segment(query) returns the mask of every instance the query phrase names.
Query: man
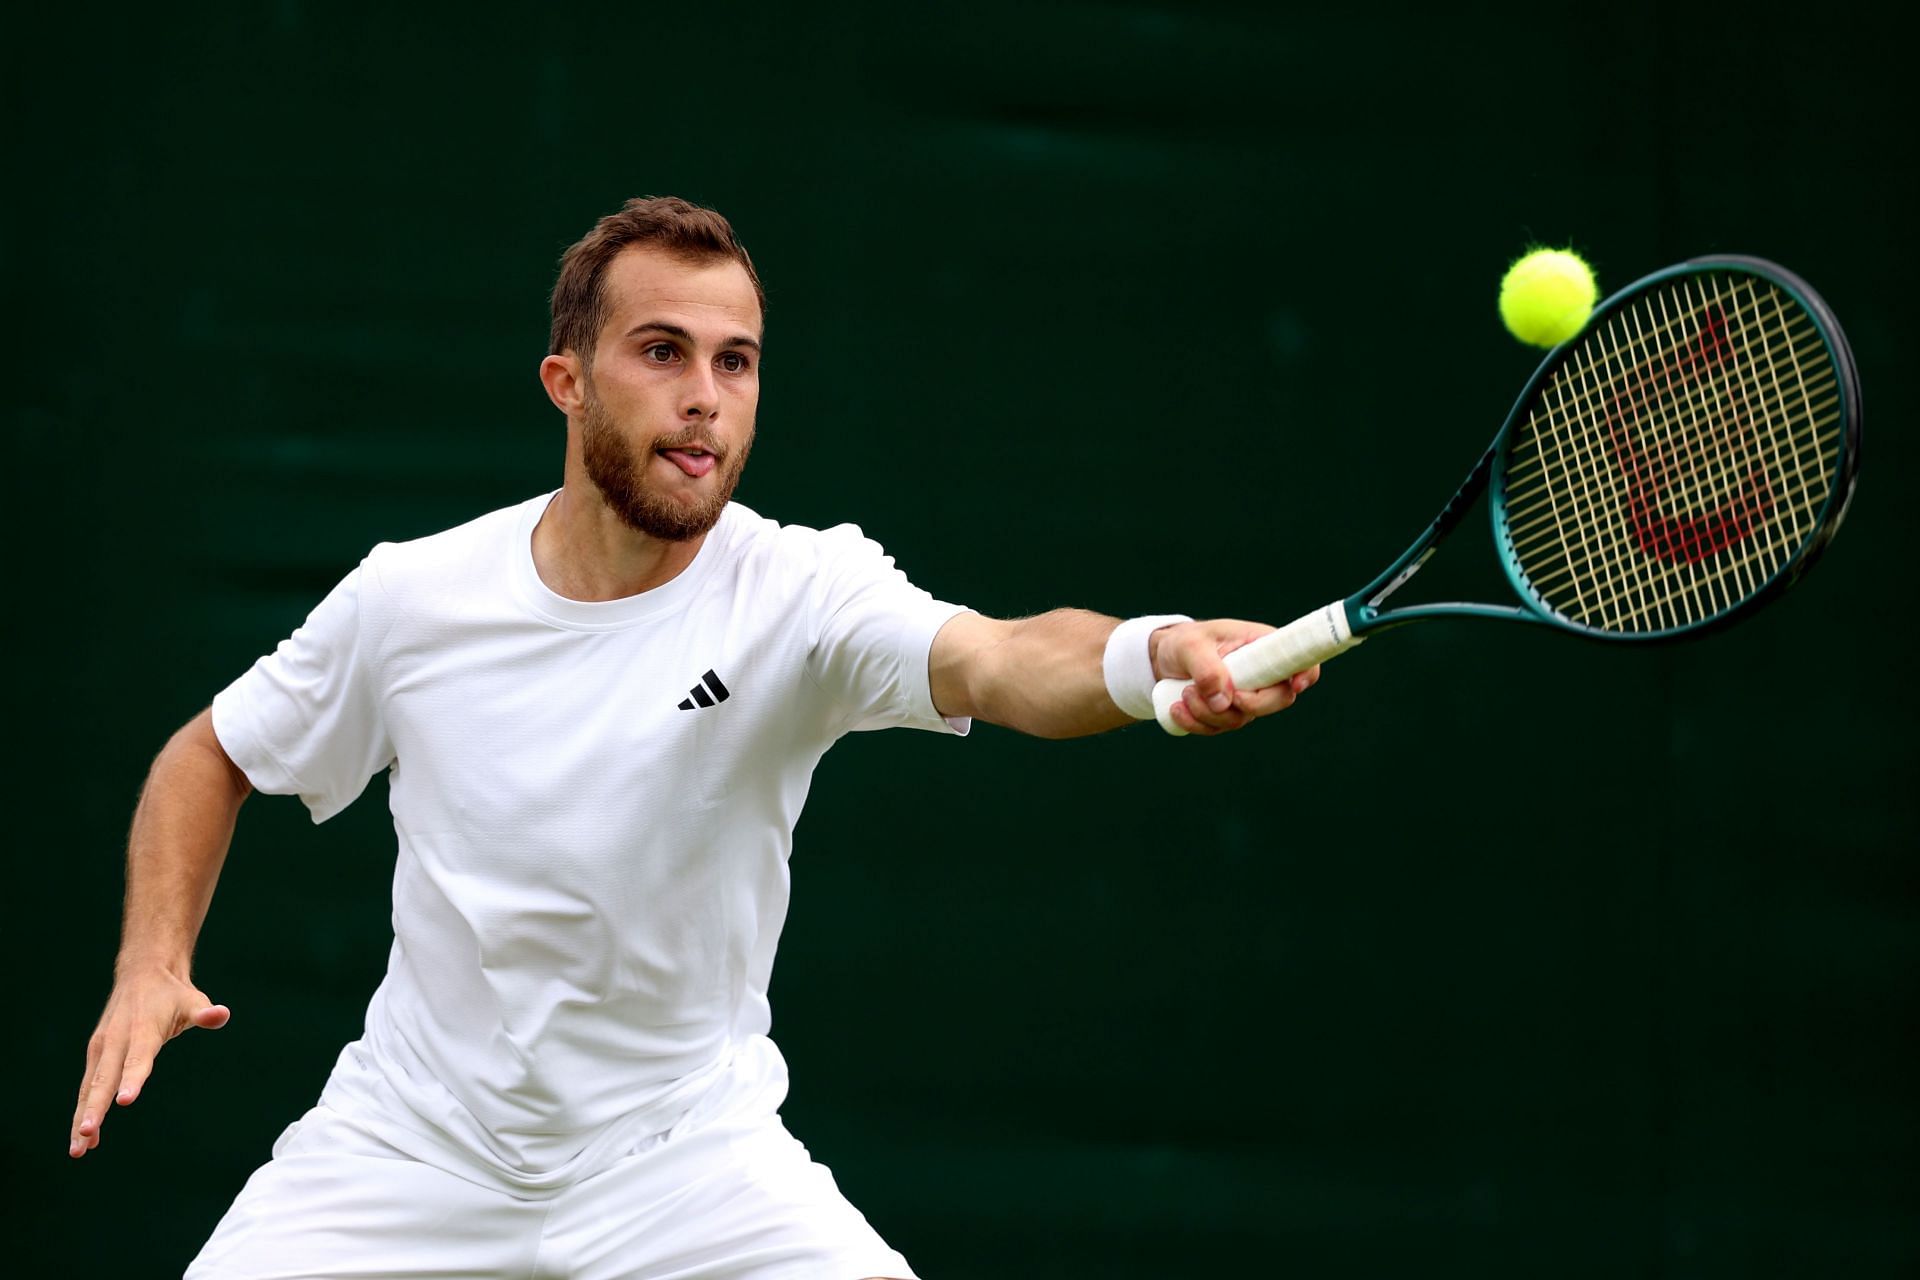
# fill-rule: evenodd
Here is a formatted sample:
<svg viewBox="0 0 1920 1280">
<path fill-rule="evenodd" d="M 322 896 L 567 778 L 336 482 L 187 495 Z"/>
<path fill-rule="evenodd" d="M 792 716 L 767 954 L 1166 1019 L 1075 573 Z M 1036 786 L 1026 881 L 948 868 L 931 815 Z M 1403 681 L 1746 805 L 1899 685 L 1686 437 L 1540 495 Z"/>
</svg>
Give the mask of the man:
<svg viewBox="0 0 1920 1280">
<path fill-rule="evenodd" d="M 107 1105 L 137 1099 L 163 1042 L 189 1027 L 218 1028 L 230 1017 L 191 981 L 190 959 L 241 804 L 250 791 L 300 795 L 320 822 L 387 768 L 399 847 L 390 969 L 316 1107 L 286 1131 L 189 1271 L 190 1276 L 910 1277 L 911 1273 L 779 1122 L 786 1070 L 770 1039 L 766 990 L 787 900 L 790 839 L 815 763 L 843 732 L 898 725 L 964 733 L 975 716 L 1045 737 L 1097 733 L 1143 715 L 1156 677 L 1195 681 L 1173 716 L 1192 733 L 1230 731 L 1289 705 L 1317 670 L 1264 690 L 1233 689 L 1220 656 L 1270 629 L 1247 622 L 1106 618 L 1074 609 L 1000 622 L 933 600 L 851 525 L 823 531 L 778 526 L 729 501 L 753 441 L 764 308 L 758 277 L 724 218 L 676 199 L 632 200 L 566 253 L 553 297 L 553 337 L 539 376 L 568 425 L 561 489 L 418 542 L 376 547 L 293 634 L 173 737 L 154 764 L 132 824 L 125 926 L 112 994 L 92 1040 L 69 1143 L 76 1158 L 98 1144 Z"/>
</svg>

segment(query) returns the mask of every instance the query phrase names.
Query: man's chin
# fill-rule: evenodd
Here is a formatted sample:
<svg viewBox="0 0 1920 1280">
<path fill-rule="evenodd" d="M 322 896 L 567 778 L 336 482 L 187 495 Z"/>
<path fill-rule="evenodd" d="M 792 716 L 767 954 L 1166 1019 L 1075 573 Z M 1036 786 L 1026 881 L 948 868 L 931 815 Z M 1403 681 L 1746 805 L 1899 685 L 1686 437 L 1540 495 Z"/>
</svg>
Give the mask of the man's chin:
<svg viewBox="0 0 1920 1280">
<path fill-rule="evenodd" d="M 661 541 L 684 542 L 701 537 L 716 525 L 724 512 L 731 495 L 652 494 L 636 497 L 617 498 L 603 491 L 603 500 L 612 512 L 630 529 Z"/>
</svg>

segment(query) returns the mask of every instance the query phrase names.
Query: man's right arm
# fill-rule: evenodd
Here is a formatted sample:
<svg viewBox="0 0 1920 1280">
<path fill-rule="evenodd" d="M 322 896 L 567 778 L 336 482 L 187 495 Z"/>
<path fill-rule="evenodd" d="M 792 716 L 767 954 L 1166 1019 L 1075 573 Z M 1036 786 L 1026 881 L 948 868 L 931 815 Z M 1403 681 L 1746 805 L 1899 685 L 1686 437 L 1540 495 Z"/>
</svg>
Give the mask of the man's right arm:
<svg viewBox="0 0 1920 1280">
<path fill-rule="evenodd" d="M 69 1154 L 77 1158 L 97 1145 L 108 1105 L 129 1105 L 138 1097 L 163 1043 L 190 1027 L 219 1028 L 231 1015 L 225 1006 L 212 1004 L 190 979 L 191 956 L 250 783 L 217 741 L 210 710 L 202 712 L 174 735 L 153 764 L 135 812 L 129 842 L 125 915 L 112 992 L 87 1049 L 86 1067 L 71 1125 Z"/>
</svg>

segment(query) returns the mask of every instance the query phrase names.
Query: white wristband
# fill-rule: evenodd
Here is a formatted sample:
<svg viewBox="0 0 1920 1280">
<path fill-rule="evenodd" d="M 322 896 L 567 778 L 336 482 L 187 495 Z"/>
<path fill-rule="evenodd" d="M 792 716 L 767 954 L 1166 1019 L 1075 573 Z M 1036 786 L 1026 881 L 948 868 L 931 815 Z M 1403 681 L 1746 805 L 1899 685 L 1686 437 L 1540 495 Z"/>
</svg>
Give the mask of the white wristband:
<svg viewBox="0 0 1920 1280">
<path fill-rule="evenodd" d="M 1155 615 L 1137 617 L 1121 622 L 1110 635 L 1103 657 L 1103 673 L 1109 696 L 1120 709 L 1136 719 L 1154 719 L 1153 692 L 1156 676 L 1152 666 L 1149 636 L 1161 627 L 1194 621 L 1186 615 Z"/>
</svg>

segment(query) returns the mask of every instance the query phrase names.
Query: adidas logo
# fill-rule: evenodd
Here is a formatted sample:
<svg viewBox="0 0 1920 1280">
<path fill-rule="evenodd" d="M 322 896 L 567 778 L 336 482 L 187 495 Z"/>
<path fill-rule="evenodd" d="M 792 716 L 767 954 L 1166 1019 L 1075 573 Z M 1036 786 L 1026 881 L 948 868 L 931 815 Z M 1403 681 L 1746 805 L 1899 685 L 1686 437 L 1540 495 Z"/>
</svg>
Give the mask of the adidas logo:
<svg viewBox="0 0 1920 1280">
<path fill-rule="evenodd" d="M 724 702 L 730 696 L 730 692 L 713 670 L 709 670 L 702 676 L 702 682 L 697 684 L 691 689 L 689 697 L 678 704 L 678 709 L 689 710 L 714 706 L 718 702 Z"/>
</svg>

